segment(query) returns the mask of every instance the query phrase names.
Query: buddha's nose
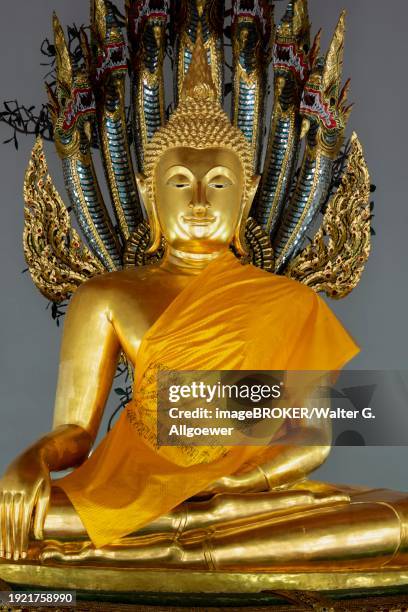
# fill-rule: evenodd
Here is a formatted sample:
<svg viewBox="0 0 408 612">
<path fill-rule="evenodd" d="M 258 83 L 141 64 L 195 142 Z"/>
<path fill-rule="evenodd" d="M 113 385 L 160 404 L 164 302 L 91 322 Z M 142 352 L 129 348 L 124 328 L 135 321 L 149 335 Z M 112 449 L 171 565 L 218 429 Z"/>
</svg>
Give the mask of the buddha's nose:
<svg viewBox="0 0 408 612">
<path fill-rule="evenodd" d="M 202 185 L 201 181 L 197 181 L 196 188 L 193 194 L 193 199 L 190 205 L 193 211 L 196 216 L 205 216 L 209 204 L 206 200 L 205 190 Z"/>
<path fill-rule="evenodd" d="M 192 211 L 195 217 L 203 217 L 206 215 L 207 207 L 205 204 L 201 203 L 193 203 L 192 207 Z"/>
</svg>

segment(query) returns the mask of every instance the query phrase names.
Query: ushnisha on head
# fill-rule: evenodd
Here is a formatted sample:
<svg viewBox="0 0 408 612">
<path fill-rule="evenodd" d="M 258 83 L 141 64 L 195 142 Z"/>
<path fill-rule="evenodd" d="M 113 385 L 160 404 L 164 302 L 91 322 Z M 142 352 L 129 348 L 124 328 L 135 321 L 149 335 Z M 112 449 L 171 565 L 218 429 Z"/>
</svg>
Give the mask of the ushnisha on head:
<svg viewBox="0 0 408 612">
<path fill-rule="evenodd" d="M 212 78 L 202 37 L 199 31 L 190 67 L 185 77 L 183 90 L 179 104 L 166 125 L 158 130 L 145 150 L 145 176 L 138 175 L 138 183 L 148 215 L 151 231 L 151 239 L 148 252 L 152 253 L 159 248 L 162 235 L 168 244 L 178 249 L 199 253 L 211 253 L 233 244 L 240 255 L 247 255 L 244 233 L 247 218 L 260 178 L 253 175 L 253 159 L 251 150 L 242 132 L 232 125 L 226 113 L 222 110 Z"/>
</svg>

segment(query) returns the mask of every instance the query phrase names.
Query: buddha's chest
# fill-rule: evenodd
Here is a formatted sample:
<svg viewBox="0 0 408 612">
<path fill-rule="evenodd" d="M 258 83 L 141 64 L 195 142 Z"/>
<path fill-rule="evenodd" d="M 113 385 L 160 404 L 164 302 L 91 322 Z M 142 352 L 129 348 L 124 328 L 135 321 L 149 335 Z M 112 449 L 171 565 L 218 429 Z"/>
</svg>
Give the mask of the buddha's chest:
<svg viewBox="0 0 408 612">
<path fill-rule="evenodd" d="M 123 295 L 118 296 L 113 305 L 112 312 L 112 321 L 121 346 L 124 351 L 134 365 L 137 360 L 137 354 L 144 336 L 170 305 L 183 287 L 178 284 L 168 285 L 146 283 L 141 292 L 139 286 L 135 290 L 131 288 Z"/>
</svg>

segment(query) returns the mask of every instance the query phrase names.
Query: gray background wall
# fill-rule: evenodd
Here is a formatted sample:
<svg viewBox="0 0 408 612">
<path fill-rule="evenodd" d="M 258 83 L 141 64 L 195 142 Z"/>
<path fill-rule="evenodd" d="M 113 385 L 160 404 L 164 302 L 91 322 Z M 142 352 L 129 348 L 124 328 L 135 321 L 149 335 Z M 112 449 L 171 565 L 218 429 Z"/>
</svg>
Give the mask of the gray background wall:
<svg viewBox="0 0 408 612">
<path fill-rule="evenodd" d="M 368 265 L 359 286 L 347 300 L 330 304 L 363 349 L 351 367 L 366 369 L 406 369 L 408 336 L 406 317 L 408 300 L 406 267 L 408 222 L 406 148 L 408 128 L 405 112 L 408 93 L 406 59 L 408 52 L 406 30 L 408 3 L 404 0 L 310 0 L 310 12 L 314 30 L 323 26 L 323 46 L 326 47 L 341 9 L 346 8 L 348 13 L 345 64 L 345 77 L 352 76 L 351 100 L 356 102 L 350 124 L 357 131 L 364 146 L 373 181 L 378 185 L 374 223 L 377 233 Z M 0 145 L 1 220 L 0 225 L 1 273 L 0 330 L 0 472 L 14 456 L 51 426 L 61 332 L 52 321 L 45 301 L 34 287 L 29 276 L 21 273 L 25 266 L 21 243 L 23 220 L 22 183 L 33 140 L 22 136 L 18 152 L 10 145 Z M 1 100 L 17 98 L 20 102 L 40 104 L 45 98 L 42 80 L 45 70 L 40 64 L 40 43 L 45 36 L 51 36 L 51 14 L 55 9 L 64 24 L 88 22 L 87 0 L 14 0 L 4 4 L 0 26 L 0 50 Z M 407 489 L 406 465 L 408 448 L 336 448 L 317 476 L 333 481 Z M 60 167 L 54 150 L 51 144 L 47 149 L 49 167 L 56 184 L 66 200 L 62 185 Z M 0 140 L 10 137 L 10 131 L 0 123 Z M 281 14 L 285 2 L 279 2 L 277 13 Z"/>
</svg>

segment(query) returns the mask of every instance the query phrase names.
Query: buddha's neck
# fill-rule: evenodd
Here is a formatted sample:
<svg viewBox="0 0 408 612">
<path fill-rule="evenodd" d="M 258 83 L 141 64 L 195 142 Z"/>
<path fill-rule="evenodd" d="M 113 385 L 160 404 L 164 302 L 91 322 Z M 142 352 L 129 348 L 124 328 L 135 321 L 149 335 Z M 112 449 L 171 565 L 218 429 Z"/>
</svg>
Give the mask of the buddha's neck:
<svg viewBox="0 0 408 612">
<path fill-rule="evenodd" d="M 194 274 L 198 274 L 212 261 L 226 251 L 226 249 L 207 254 L 192 253 L 178 250 L 172 247 L 168 247 L 161 263 L 160 268 L 172 273 Z"/>
</svg>

